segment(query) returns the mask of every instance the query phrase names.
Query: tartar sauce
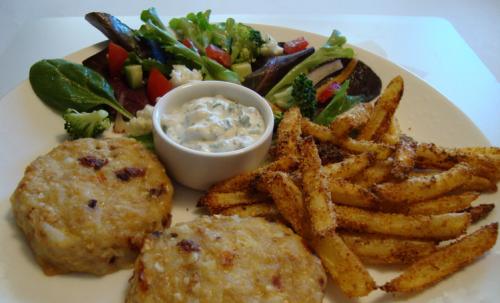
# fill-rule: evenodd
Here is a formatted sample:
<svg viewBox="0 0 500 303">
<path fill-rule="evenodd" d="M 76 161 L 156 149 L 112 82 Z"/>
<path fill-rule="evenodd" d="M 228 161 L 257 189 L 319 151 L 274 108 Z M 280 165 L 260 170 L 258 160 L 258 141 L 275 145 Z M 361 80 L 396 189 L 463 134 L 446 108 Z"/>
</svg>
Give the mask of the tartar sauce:
<svg viewBox="0 0 500 303">
<path fill-rule="evenodd" d="M 164 115 L 162 119 L 162 126 L 167 135 L 176 142 L 186 147 L 197 150 L 214 153 L 232 151 L 243 148 L 250 145 L 258 139 L 264 132 L 265 128 L 265 124 L 259 111 L 254 107 L 242 105 L 232 101 L 220 95 L 213 97 L 204 97 L 192 100 L 185 103 L 181 106 Z"/>
</svg>

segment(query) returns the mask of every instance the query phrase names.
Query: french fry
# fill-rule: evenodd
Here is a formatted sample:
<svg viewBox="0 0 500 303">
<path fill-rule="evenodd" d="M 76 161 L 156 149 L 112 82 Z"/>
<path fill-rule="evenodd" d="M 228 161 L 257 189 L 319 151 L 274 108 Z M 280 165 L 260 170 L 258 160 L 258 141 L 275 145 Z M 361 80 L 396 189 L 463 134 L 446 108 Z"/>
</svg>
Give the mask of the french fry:
<svg viewBox="0 0 500 303">
<path fill-rule="evenodd" d="M 397 120 L 394 116 L 389 127 L 386 133 L 382 134 L 380 141 L 385 144 L 394 145 L 398 144 L 400 140 L 401 132 L 398 121 Z"/>
<path fill-rule="evenodd" d="M 355 184 L 343 179 L 329 179 L 328 184 L 328 188 L 331 194 L 331 198 L 334 203 L 364 208 L 373 208 L 377 206 L 377 200 L 375 196 L 370 191 L 363 187 L 357 184 Z"/>
<path fill-rule="evenodd" d="M 500 157 L 491 156 L 484 154 L 468 152 L 461 152 L 461 149 L 446 148 L 440 147 L 432 143 L 418 143 L 416 149 L 416 162 L 419 167 L 426 168 L 438 168 L 447 169 L 460 162 L 466 162 L 473 170 L 473 174 L 478 176 L 487 178 L 491 180 L 498 181 L 500 178 Z"/>
<path fill-rule="evenodd" d="M 422 168 L 433 168 L 448 169 L 456 164 L 461 161 L 455 153 L 455 155 L 448 153 L 448 151 L 438 146 L 433 143 L 418 143 L 415 150 L 416 154 L 416 161 L 418 166 Z"/>
<path fill-rule="evenodd" d="M 459 187 L 457 190 L 462 191 L 467 191 L 488 192 L 496 192 L 497 190 L 497 185 L 495 181 L 490 180 L 486 178 L 475 176 L 471 176 L 471 178 Z"/>
<path fill-rule="evenodd" d="M 420 169 L 416 168 L 408 173 L 408 177 L 417 177 L 433 175 L 443 172 L 443 170 L 441 169 Z"/>
<path fill-rule="evenodd" d="M 275 161 L 261 167 L 256 170 L 250 172 L 246 172 L 235 176 L 228 179 L 220 182 L 211 187 L 209 191 L 212 192 L 231 192 L 248 190 L 252 185 L 254 181 L 259 175 L 269 171 L 291 171 L 297 167 L 298 163 L 296 157 L 281 157 Z"/>
<path fill-rule="evenodd" d="M 375 185 L 372 189 L 377 196 L 382 200 L 392 203 L 413 203 L 421 201 L 433 199 L 449 192 L 459 187 L 469 180 L 471 176 L 471 170 L 469 166 L 465 164 L 458 164 L 447 171 L 433 175 L 418 177 L 413 177 L 398 183 L 391 182 Z"/>
<path fill-rule="evenodd" d="M 353 182 L 360 185 L 364 187 L 368 187 L 374 184 L 380 183 L 385 181 L 391 176 L 392 164 L 393 160 L 388 160 L 382 161 L 377 161 L 373 166 L 369 167 L 362 172 L 357 175 L 353 178 Z"/>
<path fill-rule="evenodd" d="M 312 245 L 316 253 L 320 258 L 324 266 L 333 279 L 344 293 L 349 297 L 359 297 L 367 295 L 376 288 L 375 282 L 357 256 L 352 252 L 338 235 L 334 233 L 323 237 L 317 238 L 312 240 Z"/>
<path fill-rule="evenodd" d="M 202 197 L 199 202 L 199 205 L 207 207 L 211 213 L 218 213 L 222 210 L 231 207 L 251 204 L 269 201 L 270 199 L 264 195 L 260 193 L 256 193 L 245 191 L 238 191 L 236 192 L 209 192 Z"/>
<path fill-rule="evenodd" d="M 352 131 L 361 127 L 366 124 L 370 117 L 373 111 L 374 106 L 374 102 L 365 103 L 359 104 L 338 116 L 331 122 L 329 127 L 333 136 L 336 138 L 340 138 L 345 137 Z"/>
<path fill-rule="evenodd" d="M 286 157 L 298 157 L 299 153 L 298 149 L 301 136 L 301 123 L 302 117 L 299 108 L 294 107 L 285 112 L 277 130 L 277 158 Z"/>
<path fill-rule="evenodd" d="M 311 136 L 318 140 L 322 142 L 337 142 L 338 140 L 333 134 L 330 128 L 315 123 L 306 118 L 302 118 L 301 123 L 301 131 L 303 135 L 307 136 Z"/>
<path fill-rule="evenodd" d="M 479 205 L 470 207 L 467 209 L 465 209 L 465 212 L 467 212 L 471 215 L 471 219 L 472 223 L 475 223 L 486 217 L 494 208 L 494 204 L 481 204 Z"/>
<path fill-rule="evenodd" d="M 421 202 L 410 205 L 408 209 L 408 214 L 434 215 L 439 214 L 443 214 L 452 212 L 456 212 L 464 210 L 470 207 L 471 203 L 479 197 L 479 193 L 475 192 L 465 192 L 465 193 L 449 195 L 441 197 L 431 200 Z"/>
<path fill-rule="evenodd" d="M 446 277 L 463 268 L 492 248 L 496 242 L 498 231 L 498 223 L 494 223 L 483 227 L 477 231 L 455 242 L 444 247 L 414 263 L 399 276 L 387 283 L 381 287 L 384 291 L 391 292 L 412 292 L 424 289 L 442 280 Z"/>
<path fill-rule="evenodd" d="M 415 164 L 416 153 L 415 150 L 416 146 L 416 142 L 411 138 L 407 136 L 402 135 L 396 149 L 394 156 L 393 167 L 391 172 L 394 177 L 400 180 L 406 179 L 409 173 L 413 168 Z"/>
<path fill-rule="evenodd" d="M 456 213 L 437 215 L 410 215 L 383 213 L 364 210 L 358 208 L 338 205 L 335 208 L 338 227 L 345 229 L 368 233 L 373 233 L 405 237 L 405 238 L 445 240 L 454 238 L 464 233 L 467 228 L 470 224 L 470 215 L 467 213 Z"/>
<path fill-rule="evenodd" d="M 366 124 L 362 129 L 357 139 L 360 140 L 366 140 L 379 139 L 388 129 L 392 120 L 392 118 L 402 96 L 404 88 L 403 80 L 399 75 L 390 82 L 379 98 L 375 103 L 374 111 Z"/>
<path fill-rule="evenodd" d="M 273 219 L 281 217 L 280 213 L 273 203 L 254 203 L 256 204 L 242 205 L 234 206 L 229 208 L 223 209 L 220 214 L 228 216 L 237 215 L 241 217 L 263 217 Z"/>
<path fill-rule="evenodd" d="M 356 140 L 348 137 L 339 142 L 341 147 L 351 152 L 356 153 L 361 153 L 370 152 L 374 154 L 378 160 L 385 160 L 393 153 L 394 149 L 393 147 L 386 144 L 380 143 L 376 143 L 372 141 Z"/>
<path fill-rule="evenodd" d="M 322 171 L 325 175 L 327 179 L 339 178 L 343 178 L 345 179 L 353 177 L 359 173 L 374 162 L 374 158 L 373 154 L 369 153 L 363 153 L 358 155 L 354 155 L 340 162 L 328 164 L 322 167 Z"/>
<path fill-rule="evenodd" d="M 364 234 L 345 232 L 341 232 L 340 235 L 346 244 L 363 262 L 373 264 L 410 264 L 425 256 L 430 254 L 435 251 L 437 247 L 435 241 L 412 240 L 373 234 Z"/>
<path fill-rule="evenodd" d="M 306 207 L 311 223 L 311 227 L 312 233 L 316 236 L 324 236 L 335 231 L 336 225 L 336 221 L 330 194 L 326 181 L 321 172 L 321 163 L 316 146 L 312 137 L 307 137 L 303 142 L 301 149 L 301 160 L 300 167 L 302 174 L 302 185 L 304 192 L 304 199 Z"/>
<path fill-rule="evenodd" d="M 287 222 L 291 225 L 295 232 L 304 237 L 307 237 L 307 213 L 306 213 L 301 191 L 287 174 L 280 172 L 270 172 L 262 175 L 259 179 L 259 187 L 265 189 L 266 191 L 272 198 L 276 207 Z"/>
<path fill-rule="evenodd" d="M 496 157 L 500 156 L 500 148 L 498 147 L 493 147 L 489 146 L 491 147 L 469 147 L 455 148 L 456 151 L 461 153 L 480 154 Z"/>
</svg>

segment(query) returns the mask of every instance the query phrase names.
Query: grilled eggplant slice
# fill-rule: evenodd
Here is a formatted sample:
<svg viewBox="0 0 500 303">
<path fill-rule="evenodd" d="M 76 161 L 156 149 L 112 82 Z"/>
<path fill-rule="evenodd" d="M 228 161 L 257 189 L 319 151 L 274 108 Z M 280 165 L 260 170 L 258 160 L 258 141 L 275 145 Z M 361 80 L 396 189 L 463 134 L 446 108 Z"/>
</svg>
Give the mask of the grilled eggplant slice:
<svg viewBox="0 0 500 303">
<path fill-rule="evenodd" d="M 274 85 L 282 78 L 296 65 L 312 54 L 314 52 L 314 48 L 308 48 L 292 54 L 273 57 L 269 58 L 267 62 L 263 66 L 252 73 L 245 78 L 243 85 L 255 91 L 263 96 L 267 94 Z"/>
</svg>

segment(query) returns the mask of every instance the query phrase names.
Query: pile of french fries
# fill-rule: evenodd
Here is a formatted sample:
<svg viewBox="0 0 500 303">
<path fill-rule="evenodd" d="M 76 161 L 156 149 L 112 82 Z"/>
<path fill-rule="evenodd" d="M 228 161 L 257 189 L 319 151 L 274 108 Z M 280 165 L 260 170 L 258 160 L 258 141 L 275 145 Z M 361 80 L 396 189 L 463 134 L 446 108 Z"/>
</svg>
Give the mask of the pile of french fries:
<svg viewBox="0 0 500 303">
<path fill-rule="evenodd" d="M 497 239 L 498 223 L 487 225 L 470 234 L 465 234 L 469 226 L 487 216 L 494 209 L 494 204 L 471 205 L 480 193 L 496 191 L 500 173 L 500 147 L 444 148 L 433 144 L 420 143 L 401 133 L 394 115 L 402 96 L 404 84 L 400 76 L 392 80 L 377 101 L 358 105 L 337 117 L 328 127 L 315 124 L 302 116 L 297 108 L 288 109 L 278 128 L 273 161 L 257 170 L 236 176 L 213 186 L 200 200 L 200 204 L 208 209 L 211 214 L 250 216 L 261 216 L 283 221 L 306 240 L 309 245 L 321 259 L 327 271 L 343 292 L 350 297 L 364 296 L 378 288 L 388 292 L 409 292 L 418 291 L 436 283 L 467 265 L 493 247 Z M 366 269 L 366 264 L 408 264 L 407 268 L 396 278 L 381 285 L 377 284 Z M 340 162 L 323 163 L 318 148 L 321 143 L 344 157 Z"/>
</svg>

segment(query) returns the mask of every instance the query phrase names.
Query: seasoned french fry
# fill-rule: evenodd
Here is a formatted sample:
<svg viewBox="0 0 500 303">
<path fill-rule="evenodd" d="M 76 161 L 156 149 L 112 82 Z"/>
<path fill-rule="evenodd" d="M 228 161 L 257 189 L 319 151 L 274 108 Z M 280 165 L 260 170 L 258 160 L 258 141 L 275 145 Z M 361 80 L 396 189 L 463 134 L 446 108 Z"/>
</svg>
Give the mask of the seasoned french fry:
<svg viewBox="0 0 500 303">
<path fill-rule="evenodd" d="M 335 163 L 328 164 L 322 167 L 322 171 L 325 175 L 327 179 L 340 178 L 348 179 L 354 176 L 363 170 L 374 162 L 374 158 L 373 154 L 369 153 L 362 153 L 364 154 L 355 155 L 348 158 L 343 161 Z"/>
<path fill-rule="evenodd" d="M 481 204 L 476 206 L 470 207 L 464 211 L 468 212 L 471 215 L 471 219 L 472 223 L 475 223 L 486 217 L 494 208 L 494 204 Z"/>
<path fill-rule="evenodd" d="M 363 262 L 373 264 L 410 264 L 423 257 L 428 255 L 436 250 L 436 243 L 432 241 L 412 240 L 373 234 L 365 234 L 345 232 L 338 233 L 346 244 Z"/>
<path fill-rule="evenodd" d="M 470 224 L 470 215 L 467 213 L 456 213 L 437 215 L 413 215 L 393 214 L 369 211 L 347 206 L 335 205 L 335 209 L 337 216 L 337 223 L 340 228 L 362 232 L 370 233 L 374 233 L 412 238 L 443 240 L 454 238 L 464 233 L 466 229 Z"/>
<path fill-rule="evenodd" d="M 339 142 L 341 147 L 351 152 L 356 153 L 361 153 L 370 152 L 375 154 L 377 160 L 385 160 L 393 153 L 394 149 L 393 147 L 386 144 L 377 143 L 370 141 L 356 140 L 348 137 Z"/>
<path fill-rule="evenodd" d="M 385 144 L 394 145 L 398 144 L 400 140 L 401 132 L 398 121 L 397 120 L 394 116 L 389 127 L 386 133 L 382 134 L 380 141 Z"/>
<path fill-rule="evenodd" d="M 329 127 L 331 130 L 331 132 L 335 138 L 340 138 L 345 137 L 352 131 L 359 128 L 367 123 L 373 111 L 374 106 L 374 102 L 370 102 L 357 105 L 345 112 L 336 117 L 331 123 Z"/>
<path fill-rule="evenodd" d="M 303 135 L 308 136 L 312 136 L 316 139 L 323 142 L 338 142 L 337 138 L 333 135 L 332 131 L 328 127 L 318 124 L 315 123 L 306 118 L 302 118 L 301 123 L 301 131 Z"/>
<path fill-rule="evenodd" d="M 416 149 L 416 162 L 419 167 L 424 168 L 438 168 L 447 169 L 460 162 L 466 162 L 473 170 L 473 174 L 478 176 L 487 178 L 491 180 L 498 181 L 500 178 L 500 157 L 491 156 L 484 154 L 468 152 L 463 152 L 459 149 L 446 148 L 440 147 L 432 143 L 418 143 Z"/>
<path fill-rule="evenodd" d="M 313 239 L 312 244 L 315 251 L 322 261 L 324 266 L 343 292 L 349 297 L 359 297 L 367 295 L 376 288 L 375 282 L 356 255 L 351 251 L 337 234 L 333 233 L 323 237 Z"/>
<path fill-rule="evenodd" d="M 343 179 L 330 179 L 328 182 L 328 188 L 331 194 L 331 198 L 334 203 L 365 208 L 374 208 L 377 204 L 377 200 L 375 196 L 370 191 L 363 187 L 357 184 L 355 184 Z"/>
<path fill-rule="evenodd" d="M 365 170 L 360 173 L 353 178 L 353 182 L 360 185 L 364 187 L 368 187 L 374 184 L 380 183 L 385 181 L 391 176 L 392 164 L 393 160 L 388 160 L 382 161 L 377 161 L 373 166 L 369 167 Z"/>
<path fill-rule="evenodd" d="M 486 178 L 475 176 L 471 176 L 471 178 L 459 187 L 457 190 L 462 191 L 467 191 L 488 192 L 496 192 L 497 190 L 497 185 L 495 181 L 490 180 Z"/>
<path fill-rule="evenodd" d="M 410 205 L 408 209 L 408 214 L 415 214 L 430 215 L 443 214 L 452 212 L 456 212 L 464 210 L 469 207 L 470 207 L 471 203 L 479 197 L 479 193 L 475 192 L 466 192 L 464 193 L 444 196 L 431 200 L 421 202 Z"/>
<path fill-rule="evenodd" d="M 235 206 L 252 204 L 256 203 L 269 201 L 270 199 L 264 195 L 260 193 L 256 193 L 245 191 L 239 191 L 237 192 L 222 193 L 218 192 L 209 192 L 202 197 L 199 202 L 199 205 L 207 207 L 211 213 L 218 213 L 222 210 L 231 207 Z"/>
<path fill-rule="evenodd" d="M 298 157 L 299 153 L 298 149 L 301 136 L 301 123 L 302 117 L 299 108 L 294 107 L 285 112 L 277 130 L 277 158 L 286 157 Z"/>
<path fill-rule="evenodd" d="M 394 156 L 393 167 L 391 172 L 394 177 L 401 180 L 407 178 L 408 174 L 413 168 L 415 164 L 416 153 L 415 150 L 416 146 L 416 142 L 411 138 L 405 135 L 402 135 L 396 149 Z"/>
<path fill-rule="evenodd" d="M 390 82 L 379 98 L 375 103 L 374 110 L 370 118 L 356 139 L 365 140 L 379 139 L 388 129 L 392 120 L 392 118 L 402 96 L 404 88 L 403 80 L 399 75 Z"/>
<path fill-rule="evenodd" d="M 422 168 L 434 168 L 447 169 L 453 166 L 461 160 L 457 156 L 449 153 L 443 148 L 438 146 L 433 143 L 418 143 L 415 150 L 416 152 L 416 161 L 418 166 Z"/>
<path fill-rule="evenodd" d="M 272 162 L 253 171 L 240 174 L 216 184 L 210 188 L 209 192 L 231 192 L 248 190 L 251 186 L 254 180 L 261 174 L 271 171 L 291 171 L 297 167 L 298 163 L 297 158 L 293 157 L 282 157 L 273 162 Z"/>
<path fill-rule="evenodd" d="M 280 172 L 270 172 L 262 175 L 259 179 L 259 187 L 265 189 L 266 191 L 272 198 L 276 207 L 285 219 L 300 236 L 307 237 L 307 213 L 306 213 L 301 191 L 287 174 Z"/>
<path fill-rule="evenodd" d="M 500 148 L 498 147 L 493 147 L 489 146 L 491 147 L 469 147 L 455 148 L 456 151 L 461 153 L 480 154 L 496 157 L 500 156 Z"/>
<path fill-rule="evenodd" d="M 449 192 L 459 187 L 469 180 L 471 176 L 471 170 L 469 166 L 465 164 L 458 164 L 447 171 L 434 175 L 418 177 L 412 177 L 404 181 L 397 183 L 390 182 L 376 185 L 372 188 L 374 192 L 381 200 L 393 203 L 412 203 L 432 199 Z"/>
<path fill-rule="evenodd" d="M 262 217 L 275 219 L 281 217 L 280 213 L 273 203 L 254 203 L 256 204 L 242 205 L 234 206 L 223 210 L 219 213 L 227 216 L 237 215 L 241 217 Z"/>
<path fill-rule="evenodd" d="M 302 174 L 303 186 L 306 207 L 311 223 L 311 229 L 313 234 L 319 236 L 324 236 L 335 231 L 336 225 L 336 221 L 330 194 L 326 181 L 321 172 L 321 163 L 316 146 L 312 137 L 307 137 L 303 142 L 301 149 L 301 160 L 300 167 Z"/>
<path fill-rule="evenodd" d="M 388 292 L 412 292 L 421 290 L 438 282 L 469 264 L 477 258 L 493 247 L 496 242 L 498 231 L 498 223 L 494 223 L 483 227 L 477 231 L 455 242 L 444 247 L 414 263 L 399 276 L 384 285 L 380 288 Z"/>
</svg>

